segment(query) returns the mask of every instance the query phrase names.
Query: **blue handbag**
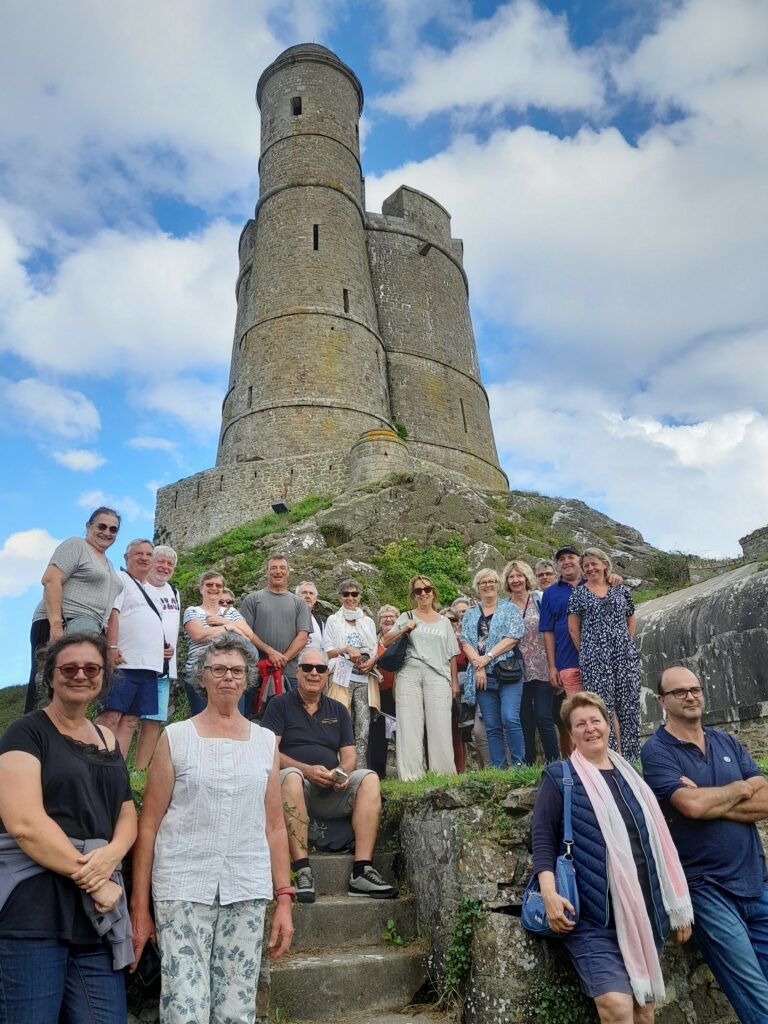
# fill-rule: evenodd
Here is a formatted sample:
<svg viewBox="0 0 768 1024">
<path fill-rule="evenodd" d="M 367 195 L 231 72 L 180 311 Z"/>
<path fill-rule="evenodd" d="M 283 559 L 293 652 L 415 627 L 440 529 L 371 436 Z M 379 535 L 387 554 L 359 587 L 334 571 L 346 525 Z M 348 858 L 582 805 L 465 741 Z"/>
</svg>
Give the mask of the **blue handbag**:
<svg viewBox="0 0 768 1024">
<path fill-rule="evenodd" d="M 563 785 L 564 789 L 563 820 L 565 852 L 557 858 L 555 869 L 555 883 L 558 894 L 568 900 L 576 913 L 567 915 L 574 923 L 578 923 L 579 915 L 579 899 L 575 869 L 572 854 L 572 848 L 574 844 L 571 815 L 571 800 L 573 781 L 569 764 L 567 760 L 563 762 Z M 549 927 L 543 898 L 541 894 L 537 875 L 533 875 L 527 885 L 523 895 L 521 921 L 523 927 L 531 933 L 539 937 L 560 938 L 569 933 L 556 933 Z"/>
</svg>

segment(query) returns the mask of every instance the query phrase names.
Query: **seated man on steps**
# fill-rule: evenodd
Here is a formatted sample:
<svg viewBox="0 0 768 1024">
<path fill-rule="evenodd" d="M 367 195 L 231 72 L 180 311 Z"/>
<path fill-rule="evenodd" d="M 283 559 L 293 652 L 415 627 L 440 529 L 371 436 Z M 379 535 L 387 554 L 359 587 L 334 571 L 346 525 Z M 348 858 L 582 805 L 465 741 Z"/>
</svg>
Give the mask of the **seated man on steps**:
<svg viewBox="0 0 768 1024">
<path fill-rule="evenodd" d="M 275 733 L 279 750 L 283 804 L 299 903 L 310 903 L 315 901 L 314 880 L 308 856 L 308 819 L 310 815 L 325 820 L 350 816 L 355 839 L 354 865 L 348 888 L 348 894 L 383 899 L 397 898 L 397 889 L 386 882 L 372 864 L 381 810 L 379 779 L 375 772 L 365 769 L 355 770 L 356 754 L 351 718 L 345 706 L 323 693 L 329 664 L 324 651 L 307 647 L 301 655 L 297 668 L 297 688 L 271 699 L 261 724 Z M 344 774 L 334 775 L 339 768 Z"/>
</svg>

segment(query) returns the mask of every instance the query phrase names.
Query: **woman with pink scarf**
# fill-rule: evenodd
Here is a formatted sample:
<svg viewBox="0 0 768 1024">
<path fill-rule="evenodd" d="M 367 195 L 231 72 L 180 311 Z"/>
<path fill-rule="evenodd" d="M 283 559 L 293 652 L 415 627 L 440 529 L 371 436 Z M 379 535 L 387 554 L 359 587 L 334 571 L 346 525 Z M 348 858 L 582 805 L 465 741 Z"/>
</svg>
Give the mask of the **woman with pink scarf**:
<svg viewBox="0 0 768 1024">
<path fill-rule="evenodd" d="M 601 698 L 590 692 L 581 692 L 564 701 L 561 713 L 575 748 L 570 760 L 573 778 L 572 798 L 573 854 L 580 901 L 580 917 L 575 926 L 568 915 L 574 908 L 555 891 L 554 869 L 557 856 L 563 852 L 563 761 L 552 764 L 543 773 L 533 815 L 533 871 L 537 874 L 550 928 L 562 935 L 585 993 L 593 999 L 603 1024 L 652 1024 L 655 1004 L 665 993 L 660 964 L 662 945 L 670 929 L 675 942 L 684 942 L 690 937 L 693 914 L 685 877 L 667 827 L 653 793 L 627 761 L 608 747 L 610 729 L 608 712 Z"/>
</svg>

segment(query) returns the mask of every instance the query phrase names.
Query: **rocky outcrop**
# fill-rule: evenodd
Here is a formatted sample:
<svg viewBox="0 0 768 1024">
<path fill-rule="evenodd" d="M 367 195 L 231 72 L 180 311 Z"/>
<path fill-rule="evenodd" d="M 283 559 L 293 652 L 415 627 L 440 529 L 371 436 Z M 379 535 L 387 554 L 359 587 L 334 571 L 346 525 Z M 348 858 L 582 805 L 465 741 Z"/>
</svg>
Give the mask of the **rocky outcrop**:
<svg viewBox="0 0 768 1024">
<path fill-rule="evenodd" d="M 339 495 L 330 506 L 278 537 L 266 536 L 254 545 L 271 554 L 278 550 L 287 554 L 298 578 L 314 578 L 322 595 L 331 597 L 343 575 L 361 576 L 375 604 L 378 572 L 373 560 L 388 544 L 408 539 L 421 547 L 444 544 L 457 537 L 465 554 L 469 578 L 482 565 L 501 570 L 508 559 L 518 557 L 532 563 L 539 557 L 551 557 L 555 549 L 565 542 L 606 548 L 618 570 L 634 585 L 653 582 L 654 560 L 659 554 L 636 530 L 619 523 L 580 502 L 520 492 L 483 493 L 449 476 L 416 473 L 391 477 L 382 483 L 362 486 Z M 261 586 L 263 580 L 253 579 L 252 587 Z M 219 567 L 226 573 L 226 560 Z"/>
<path fill-rule="evenodd" d="M 645 730 L 650 731 L 661 719 L 660 708 L 655 699 L 655 690 L 660 673 L 670 665 L 683 664 L 700 677 L 705 693 L 707 724 L 725 727 L 740 734 L 740 739 L 748 744 L 753 754 L 768 753 L 768 572 L 750 564 L 707 581 L 643 604 L 637 609 L 638 631 L 645 688 L 643 692 Z"/>
</svg>

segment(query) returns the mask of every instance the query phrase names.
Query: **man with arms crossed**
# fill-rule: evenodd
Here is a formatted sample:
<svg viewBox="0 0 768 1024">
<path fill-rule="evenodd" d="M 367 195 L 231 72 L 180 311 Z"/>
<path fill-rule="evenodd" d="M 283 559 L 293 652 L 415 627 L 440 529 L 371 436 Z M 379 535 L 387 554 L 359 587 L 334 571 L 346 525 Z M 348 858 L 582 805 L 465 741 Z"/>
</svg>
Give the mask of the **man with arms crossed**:
<svg viewBox="0 0 768 1024">
<path fill-rule="evenodd" d="M 281 669 L 283 681 L 295 686 L 296 668 L 296 656 L 306 647 L 311 627 L 310 611 L 304 600 L 288 591 L 289 566 L 286 557 L 276 553 L 267 560 L 267 587 L 246 595 L 241 605 L 240 612 L 255 635 L 253 640 L 263 657 L 268 658 L 274 667 Z"/>
<path fill-rule="evenodd" d="M 768 893 L 764 855 L 755 822 L 768 818 L 768 783 L 743 746 L 727 732 L 702 726 L 704 702 L 700 681 L 684 667 L 671 667 L 662 674 L 657 695 L 668 719 L 641 749 L 645 781 L 652 787 L 664 811 L 688 881 L 694 912 L 693 934 L 703 956 L 743 1024 L 768 1024 Z"/>
<path fill-rule="evenodd" d="M 356 769 L 356 751 L 351 717 L 344 706 L 324 693 L 328 667 L 325 651 L 308 648 L 300 655 L 296 688 L 272 699 L 267 706 L 262 725 L 277 735 L 283 804 L 298 901 L 308 903 L 315 901 L 314 879 L 308 855 L 308 816 L 313 815 L 323 820 L 350 817 L 355 839 L 354 864 L 348 887 L 348 895 L 387 899 L 397 898 L 397 890 L 386 882 L 372 864 L 381 811 L 379 777 L 369 769 Z"/>
</svg>

